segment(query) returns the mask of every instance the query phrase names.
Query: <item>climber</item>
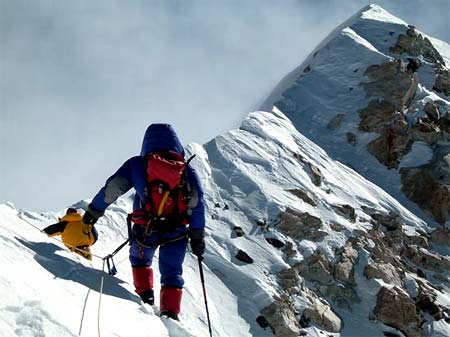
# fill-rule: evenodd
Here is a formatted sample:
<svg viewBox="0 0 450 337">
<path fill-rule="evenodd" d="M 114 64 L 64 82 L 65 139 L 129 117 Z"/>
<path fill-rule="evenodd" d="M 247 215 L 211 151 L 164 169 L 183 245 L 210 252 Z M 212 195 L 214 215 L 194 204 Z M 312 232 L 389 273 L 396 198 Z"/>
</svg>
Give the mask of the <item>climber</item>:
<svg viewBox="0 0 450 337">
<path fill-rule="evenodd" d="M 181 307 L 182 290 L 184 283 L 182 275 L 182 266 L 189 237 L 192 252 L 201 260 L 205 250 L 204 234 L 205 220 L 203 194 L 198 178 L 194 170 L 184 158 L 184 150 L 173 128 L 167 124 L 151 124 L 146 131 L 140 155 L 129 159 L 107 180 L 105 185 L 92 200 L 83 218 L 84 224 L 93 225 L 104 213 L 106 208 L 122 195 L 134 187 L 135 191 L 130 236 L 131 245 L 129 258 L 131 263 L 135 290 L 144 303 L 154 305 L 153 275 L 152 262 L 155 251 L 159 246 L 159 268 L 161 276 L 160 305 L 160 315 L 177 320 Z"/>
<path fill-rule="evenodd" d="M 80 255 L 89 260 L 92 260 L 92 256 L 89 247 L 93 245 L 98 239 L 98 234 L 95 228 L 90 225 L 88 226 L 84 225 L 82 221 L 82 215 L 74 208 L 68 208 L 64 217 L 60 218 L 58 223 L 49 226 L 43 229 L 43 232 L 50 236 L 60 235 L 63 243 L 72 251 Z"/>
</svg>

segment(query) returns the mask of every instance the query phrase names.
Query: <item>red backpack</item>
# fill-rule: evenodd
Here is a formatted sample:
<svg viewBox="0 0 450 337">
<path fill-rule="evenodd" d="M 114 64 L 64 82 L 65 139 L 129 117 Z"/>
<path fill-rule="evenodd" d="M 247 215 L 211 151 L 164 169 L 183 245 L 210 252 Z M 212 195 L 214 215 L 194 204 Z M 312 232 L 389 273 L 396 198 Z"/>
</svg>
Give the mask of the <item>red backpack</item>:
<svg viewBox="0 0 450 337">
<path fill-rule="evenodd" d="M 185 161 L 183 156 L 173 151 L 148 154 L 147 171 L 146 170 L 147 178 L 145 211 L 137 211 L 133 212 L 132 220 L 135 224 L 148 225 L 155 220 L 161 223 L 167 220 L 169 227 L 186 224 L 187 198 L 188 190 L 186 178 L 186 166 L 194 156 L 187 161 Z"/>
</svg>

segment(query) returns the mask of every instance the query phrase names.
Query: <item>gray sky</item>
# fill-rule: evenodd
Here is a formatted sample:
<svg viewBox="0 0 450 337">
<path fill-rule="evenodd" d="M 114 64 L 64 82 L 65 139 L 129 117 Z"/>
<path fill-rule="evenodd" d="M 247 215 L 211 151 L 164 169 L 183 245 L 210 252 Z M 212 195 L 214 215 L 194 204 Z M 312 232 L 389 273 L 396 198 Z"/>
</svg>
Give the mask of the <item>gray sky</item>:
<svg viewBox="0 0 450 337">
<path fill-rule="evenodd" d="M 184 143 L 193 142 L 204 143 L 219 133 L 238 126 L 243 116 L 258 107 L 284 75 L 295 68 L 330 31 L 369 2 L 358 0 L 277 0 L 179 1 L 59 0 L 0 0 L 0 202 L 11 201 L 18 207 L 37 211 L 58 210 L 78 200 L 92 197 L 108 177 L 130 156 L 138 154 L 143 133 L 150 123 L 167 122 L 174 125 Z M 378 2 L 382 7 L 432 36 L 450 42 L 449 14 L 450 0 L 389 0 Z"/>
</svg>

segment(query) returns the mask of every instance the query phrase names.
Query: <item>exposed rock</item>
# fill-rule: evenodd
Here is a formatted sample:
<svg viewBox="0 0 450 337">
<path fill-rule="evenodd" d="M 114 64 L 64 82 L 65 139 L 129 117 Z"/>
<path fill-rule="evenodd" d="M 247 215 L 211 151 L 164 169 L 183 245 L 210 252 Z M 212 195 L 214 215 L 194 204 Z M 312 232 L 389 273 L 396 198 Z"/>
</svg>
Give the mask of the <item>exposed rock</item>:
<svg viewBox="0 0 450 337">
<path fill-rule="evenodd" d="M 435 83 L 433 87 L 434 90 L 440 93 L 444 93 L 446 96 L 450 96 L 450 71 L 448 70 L 440 70 L 438 73 Z"/>
<path fill-rule="evenodd" d="M 408 71 L 401 59 L 384 63 L 380 65 L 373 65 L 368 67 L 364 74 L 372 81 L 362 83 L 366 94 L 375 97 L 383 97 L 383 99 L 394 106 L 396 110 L 400 111 L 409 105 L 416 92 L 418 84 L 418 81 L 416 76 Z"/>
<path fill-rule="evenodd" d="M 269 225 L 266 219 L 262 220 L 257 220 L 255 221 L 257 226 L 259 226 L 262 232 L 265 233 L 269 231 Z"/>
<path fill-rule="evenodd" d="M 295 248 L 294 247 L 293 243 L 288 241 L 282 249 L 288 259 L 291 258 L 295 257 L 297 254 L 297 252 Z"/>
<path fill-rule="evenodd" d="M 335 279 L 340 282 L 345 283 L 349 283 L 353 284 L 354 283 L 354 279 L 353 272 L 354 266 L 352 262 L 348 260 L 347 260 L 339 262 L 335 265 L 334 272 Z"/>
<path fill-rule="evenodd" d="M 313 206 L 317 206 L 318 204 L 317 198 L 310 193 L 309 191 L 301 189 L 290 189 L 288 191 L 305 202 Z"/>
<path fill-rule="evenodd" d="M 431 238 L 431 242 L 437 245 L 448 246 L 450 246 L 450 228 L 446 227 L 442 228 L 438 228 L 432 231 L 430 235 Z"/>
<path fill-rule="evenodd" d="M 369 215 L 379 224 L 388 228 L 392 230 L 397 229 L 401 229 L 402 227 L 402 223 L 400 218 L 398 214 L 393 213 L 385 214 L 378 213 L 374 213 Z"/>
<path fill-rule="evenodd" d="M 416 246 L 406 246 L 406 257 L 408 258 L 417 265 L 427 269 L 432 270 L 439 272 L 444 271 L 450 271 L 450 259 L 446 257 L 440 255 L 436 253 L 431 252 L 423 248 L 420 248 Z"/>
<path fill-rule="evenodd" d="M 243 227 L 235 226 L 233 229 L 233 233 L 232 235 L 236 237 L 241 237 L 245 235 L 245 233 L 243 229 L 241 228 Z"/>
<path fill-rule="evenodd" d="M 328 284 L 332 284 L 333 280 L 333 267 L 331 263 L 319 252 L 315 252 L 299 265 L 299 269 L 300 275 L 308 281 L 326 285 Z"/>
<path fill-rule="evenodd" d="M 423 319 L 421 315 L 417 313 L 417 309 L 413 300 L 401 289 L 397 287 L 389 288 L 383 287 L 378 291 L 376 306 L 374 310 L 374 313 L 378 320 L 389 326 L 393 327 L 403 332 L 407 337 L 421 337 L 421 330 L 420 325 Z"/>
<path fill-rule="evenodd" d="M 292 304 L 286 296 L 281 298 L 276 298 L 274 302 L 267 307 L 261 310 L 261 314 L 266 320 L 275 336 L 280 337 L 296 337 L 300 334 L 300 330 L 296 320 L 295 312 L 294 308 Z"/>
<path fill-rule="evenodd" d="M 410 236 L 406 235 L 405 237 L 404 235 L 405 241 L 408 245 L 415 245 L 424 248 L 428 248 L 429 246 L 429 241 L 427 237 L 425 236 L 418 235 L 414 235 Z"/>
<path fill-rule="evenodd" d="M 298 288 L 302 285 L 303 281 L 299 274 L 299 271 L 298 267 L 294 266 L 294 267 L 287 269 L 283 270 L 277 274 L 278 279 L 282 288 L 290 294 L 292 294 L 296 293 Z"/>
<path fill-rule="evenodd" d="M 416 303 L 419 309 L 431 315 L 435 320 L 441 320 L 444 316 L 444 312 L 439 304 L 436 303 L 437 295 L 432 291 L 421 288 L 419 292 L 418 296 L 416 300 Z"/>
<path fill-rule="evenodd" d="M 335 231 L 338 232 L 344 231 L 345 227 L 337 223 L 330 223 L 330 228 Z"/>
<path fill-rule="evenodd" d="M 346 135 L 347 140 L 350 145 L 355 146 L 356 146 L 357 140 L 357 138 L 355 134 L 350 132 L 347 132 Z"/>
<path fill-rule="evenodd" d="M 335 130 L 339 128 L 345 116 L 345 114 L 338 114 L 328 123 L 327 128 L 331 130 Z"/>
<path fill-rule="evenodd" d="M 367 146 L 367 150 L 378 159 L 378 161 L 390 169 L 398 167 L 403 156 L 409 152 L 413 142 L 409 133 L 392 125 L 382 130 L 379 137 L 371 142 Z M 400 122 L 406 128 L 408 126 L 404 120 Z"/>
<path fill-rule="evenodd" d="M 340 260 L 334 265 L 334 277 L 336 281 L 341 282 L 345 284 L 355 284 L 354 277 L 354 266 L 357 261 L 358 255 L 357 249 L 356 251 L 350 242 L 347 243 L 342 250 L 338 255 Z"/>
<path fill-rule="evenodd" d="M 356 220 L 356 214 L 355 210 L 351 205 L 345 204 L 343 205 L 332 205 L 332 207 L 340 213 L 344 215 L 353 222 L 357 221 Z"/>
<path fill-rule="evenodd" d="M 440 119 L 440 112 L 438 107 L 437 104 L 431 102 L 427 102 L 424 107 L 424 111 L 430 119 L 436 121 Z"/>
<path fill-rule="evenodd" d="M 266 318 L 263 316 L 261 315 L 256 318 L 256 323 L 257 321 L 258 325 L 264 329 L 268 328 L 269 326 L 270 328 L 270 325 Z"/>
<path fill-rule="evenodd" d="M 266 238 L 266 241 L 270 244 L 276 248 L 281 248 L 285 246 L 285 243 L 278 239 L 274 238 Z"/>
<path fill-rule="evenodd" d="M 442 151 L 436 151 L 432 161 L 430 163 L 414 168 L 404 168 L 400 169 L 402 184 L 402 190 L 408 198 L 416 203 L 423 209 L 432 215 L 437 222 L 443 224 L 449 219 L 450 207 L 450 155 L 447 148 L 443 148 Z"/>
<path fill-rule="evenodd" d="M 323 175 L 318 167 L 310 163 L 309 162 L 309 167 L 312 177 L 312 182 L 317 186 L 321 186 L 323 179 Z"/>
<path fill-rule="evenodd" d="M 402 288 L 402 281 L 400 275 L 397 270 L 392 264 L 380 262 L 381 263 L 373 262 L 365 266 L 364 272 L 364 276 L 368 278 L 368 279 L 379 278 L 383 280 L 386 283 L 395 285 Z"/>
<path fill-rule="evenodd" d="M 242 250 L 239 249 L 238 252 L 235 257 L 240 261 L 244 262 L 245 263 L 250 264 L 254 262 L 254 261 L 247 253 Z"/>
<path fill-rule="evenodd" d="M 332 285 L 320 287 L 319 288 L 321 295 L 328 298 L 332 301 L 339 307 L 351 309 L 352 305 L 361 302 L 359 298 L 354 287 L 349 286 L 340 284 Z"/>
<path fill-rule="evenodd" d="M 391 103 L 385 100 L 381 100 L 376 99 L 369 102 L 368 106 L 359 112 L 360 118 L 361 116 L 361 121 L 359 125 L 359 130 L 367 132 L 378 131 L 384 125 L 390 122 L 397 112 L 396 107 Z"/>
<path fill-rule="evenodd" d="M 319 241 L 329 234 L 328 233 L 319 229 L 322 228 L 322 223 L 321 219 L 310 214 L 306 212 L 302 213 L 291 209 L 287 209 L 286 211 L 281 213 L 280 219 L 281 219 L 280 223 L 278 224 L 278 228 L 285 233 L 295 239 L 299 240 L 308 239 L 306 240 Z"/>
<path fill-rule="evenodd" d="M 400 34 L 395 47 L 390 50 L 399 54 L 406 53 L 413 56 L 418 56 L 422 55 L 427 61 L 438 64 L 445 64 L 443 58 L 439 53 L 434 47 L 428 38 L 424 37 L 412 27 L 409 27 L 406 34 Z"/>
<path fill-rule="evenodd" d="M 311 307 L 306 308 L 303 312 L 303 315 L 308 318 L 314 323 L 318 325 L 328 331 L 337 333 L 341 330 L 342 324 L 340 319 L 331 309 L 328 305 L 316 300 Z"/>
</svg>

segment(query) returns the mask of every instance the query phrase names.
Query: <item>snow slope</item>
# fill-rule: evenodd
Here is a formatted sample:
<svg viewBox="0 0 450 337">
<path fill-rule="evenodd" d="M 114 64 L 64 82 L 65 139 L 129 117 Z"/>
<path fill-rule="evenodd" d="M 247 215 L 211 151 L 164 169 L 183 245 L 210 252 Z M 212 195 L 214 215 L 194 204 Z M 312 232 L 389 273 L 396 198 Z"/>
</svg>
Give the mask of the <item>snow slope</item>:
<svg viewBox="0 0 450 337">
<path fill-rule="evenodd" d="M 407 55 L 401 55 L 391 52 L 390 48 L 394 46 L 400 34 L 405 34 L 408 24 L 376 5 L 369 5 L 334 30 L 309 56 L 301 65 L 282 80 L 262 106 L 261 110 L 270 111 L 274 105 L 288 116 L 299 131 L 320 146 L 335 159 L 351 167 L 368 179 L 384 189 L 417 215 L 431 223 L 432 219 L 402 193 L 399 170 L 393 169 L 389 170 L 366 150 L 367 144 L 379 136 L 374 133 L 364 133 L 358 130 L 360 118 L 358 112 L 367 106 L 372 97 L 367 97 L 362 84 L 368 80 L 364 73 L 369 66 L 381 64 L 401 57 L 406 60 Z M 450 108 L 450 99 L 442 93 L 437 93 L 432 90 L 435 74 L 435 70 L 429 62 L 422 60 L 423 66 L 418 70 L 419 87 L 415 100 L 422 107 L 425 102 L 433 100 L 442 100 Z M 428 37 L 444 59 L 448 70 L 450 67 L 450 46 L 443 41 Z M 422 152 L 416 153 L 412 152 L 399 167 L 409 166 L 414 167 L 424 162 Z M 338 130 L 327 130 L 328 123 L 338 114 L 344 114 L 344 119 Z M 357 135 L 357 142 L 355 146 L 350 145 L 346 136 L 348 132 Z"/>
<path fill-rule="evenodd" d="M 335 261 L 337 252 L 352 238 L 367 238 L 374 225 L 371 213 L 398 215 L 403 231 L 412 236 L 431 232 L 430 222 L 400 194 L 392 193 L 398 200 L 362 176 L 368 176 L 378 184 L 377 176 L 383 175 L 380 184 L 386 191 L 398 184 L 398 177 L 380 166 L 376 160 L 366 155 L 363 146 L 351 149 L 337 137 L 324 129 L 330 118 L 342 111 L 355 112 L 368 103 L 359 85 L 368 63 L 380 63 L 390 58 L 388 48 L 407 24 L 375 6 L 371 6 L 357 14 L 331 34 L 311 55 L 302 66 L 283 81 L 266 104 L 270 111 L 252 112 L 244 119 L 240 128 L 223 134 L 204 145 L 192 144 L 187 147 L 188 154 L 196 153 L 197 157 L 193 161 L 205 190 L 207 213 L 205 272 L 213 333 L 214 337 L 273 337 L 272 330 L 260 327 L 256 320 L 262 310 L 285 292 L 279 282 L 277 274 L 306 259 L 319 250 L 329 261 Z M 187 255 L 184 266 L 185 285 L 180 324 L 157 317 L 158 308 L 143 305 L 134 293 L 126 247 L 115 258 L 118 274 L 114 277 L 102 273 L 102 259 L 96 258 L 90 263 L 64 249 L 61 243 L 42 234 L 39 230 L 56 221 L 63 212 L 39 214 L 19 210 L 10 204 L 2 204 L 0 210 L 0 336 L 104 336 L 201 337 L 209 335 L 206 320 L 197 262 L 191 253 Z M 383 332 L 402 333 L 371 318 L 378 290 L 383 286 L 392 287 L 378 278 L 368 280 L 362 272 L 372 257 L 366 247 L 361 247 L 355 269 L 356 290 L 360 299 L 351 310 L 332 306 L 343 322 L 341 333 L 330 333 L 313 324 L 302 331 L 308 336 L 383 336 Z M 93 248 L 93 253 L 101 258 L 111 252 L 126 238 L 125 216 L 131 209 L 132 196 L 125 196 L 112 205 L 96 225 L 100 233 L 100 239 Z M 288 210 L 309 214 L 320 219 L 324 237 L 319 240 L 304 238 L 295 239 L 279 229 L 280 214 Z M 450 336 L 450 325 L 444 320 L 435 321 L 428 316 L 423 325 L 424 337 Z M 443 281 L 438 284 L 438 303 L 450 307 L 450 290 L 448 284 Z M 290 255 L 276 248 L 266 240 L 275 238 L 293 247 Z M 293 295 L 291 299 L 298 314 L 308 305 L 308 299 Z M 407 288 L 412 294 L 417 288 L 416 275 L 408 274 Z M 316 200 L 315 204 L 300 198 L 289 190 L 303 191 Z M 236 258 L 238 251 L 244 251 L 253 259 L 253 263 L 244 263 Z M 337 209 L 343 205 L 355 211 L 355 219 L 350 218 Z M 379 35 L 394 31 L 387 42 L 379 43 Z M 413 151 L 428 156 L 427 148 L 417 144 Z M 74 206 L 85 209 L 89 201 L 81 201 Z M 240 227 L 246 235 L 236 236 L 235 227 Z M 103 294 L 99 302 L 102 274 L 104 279 Z M 357 173 L 342 163 L 349 163 L 363 175 Z M 271 106 L 276 102 L 286 114 Z M 440 51 L 448 50 L 447 44 L 441 43 Z M 435 281 L 432 273 L 425 270 L 426 276 Z M 372 32 L 373 25 L 379 25 L 380 31 Z M 449 254 L 448 249 L 440 248 L 441 254 Z M 415 214 L 401 205 L 399 201 L 413 210 Z M 295 105 L 296 99 L 302 100 L 302 105 Z M 353 87 L 352 96 L 348 95 L 349 87 Z M 403 159 L 414 162 L 415 156 Z M 373 136 L 367 133 L 365 143 Z M 441 277 L 450 277 L 448 270 Z M 349 113 L 350 118 L 357 118 L 356 114 Z"/>
<path fill-rule="evenodd" d="M 252 336 L 263 337 L 273 335 L 269 329 L 264 330 L 255 322 L 260 310 L 271 303 L 273 296 L 281 293 L 275 274 L 319 249 L 332 259 L 336 248 L 342 247 L 349 237 L 363 233 L 372 227 L 369 216 L 362 210 L 363 206 L 385 213 L 394 212 L 400 215 L 407 231 L 413 234 L 417 229 L 428 230 L 427 225 L 378 187 L 342 164 L 329 158 L 323 150 L 298 132 L 290 121 L 279 111 L 250 113 L 239 128 L 219 136 L 204 146 L 193 144 L 188 147 L 188 152 L 198 154 L 194 162 L 205 190 L 207 210 L 207 246 L 205 274 L 214 337 Z M 0 248 L 2 255 L 0 281 L 0 336 L 77 336 L 82 319 L 81 336 L 97 336 L 98 307 L 102 262 L 95 258 L 91 264 L 62 248 L 61 244 L 43 235 L 31 225 L 41 228 L 55 221 L 59 214 L 37 214 L 18 211 L 11 204 L 0 205 Z M 189 253 L 185 262 L 186 287 L 180 324 L 161 320 L 150 307 L 143 306 L 134 293 L 126 248 L 115 259 L 119 272 L 115 277 L 107 275 L 101 304 L 100 325 L 101 336 L 208 336 L 196 259 Z M 279 212 L 288 208 L 320 216 L 329 235 L 322 241 L 294 240 L 278 231 L 275 225 Z M 131 206 L 131 198 L 126 196 L 111 206 L 96 226 L 100 232 L 100 239 L 93 249 L 94 254 L 104 256 L 121 243 L 126 232 L 125 217 Z M 368 300 L 362 304 L 359 317 L 366 323 L 357 325 L 354 318 L 345 324 L 342 336 L 368 336 L 367 331 L 379 333 L 390 329 L 379 323 L 370 323 L 363 314 L 372 311 L 374 298 L 367 294 Z M 266 237 L 275 237 L 286 242 L 293 242 L 297 255 L 290 259 L 266 241 Z M 314 207 L 302 201 L 286 189 L 300 188 L 316 196 L 320 203 Z M 356 209 L 357 221 L 353 222 L 336 212 L 332 206 L 348 204 Z M 321 186 L 314 185 L 307 163 L 317 166 L 323 174 L 324 180 Z M 244 264 L 235 258 L 238 249 L 242 249 L 254 259 L 254 264 Z M 247 233 L 242 238 L 233 235 L 233 226 L 240 226 Z M 312 326 L 306 330 L 309 336 L 321 336 L 320 328 Z M 270 229 L 265 234 L 256 222 L 267 220 Z M 333 231 L 330 224 L 339 224 L 344 229 L 339 232 Z M 341 312 L 345 320 L 356 314 Z M 85 207 L 87 202 L 80 202 L 77 207 Z M 297 303 L 301 309 L 302 302 L 300 298 Z M 442 329 L 449 331 L 446 324 Z"/>
</svg>

